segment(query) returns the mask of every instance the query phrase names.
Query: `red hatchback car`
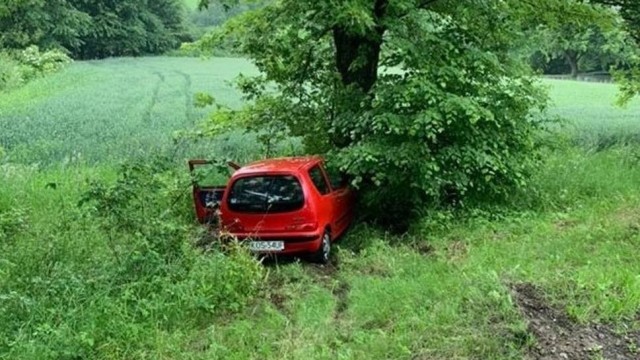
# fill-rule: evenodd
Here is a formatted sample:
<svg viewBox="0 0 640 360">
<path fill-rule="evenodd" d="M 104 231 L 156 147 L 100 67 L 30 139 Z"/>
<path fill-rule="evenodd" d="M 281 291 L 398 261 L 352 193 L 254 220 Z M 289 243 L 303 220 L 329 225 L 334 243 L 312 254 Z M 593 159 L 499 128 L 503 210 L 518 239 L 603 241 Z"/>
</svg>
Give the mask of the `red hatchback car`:
<svg viewBox="0 0 640 360">
<path fill-rule="evenodd" d="M 240 167 L 230 164 L 235 170 L 226 185 L 205 185 L 195 184 L 193 191 L 196 213 L 202 223 L 208 222 L 214 217 L 219 216 L 221 230 L 227 232 L 241 240 L 246 240 L 250 249 L 257 253 L 280 254 L 311 254 L 316 262 L 328 263 L 331 250 L 331 243 L 344 234 L 353 219 L 354 193 L 340 177 L 326 171 L 322 157 L 291 157 L 262 160 Z M 197 166 L 211 163 L 199 160 L 189 161 L 191 171 Z"/>
</svg>

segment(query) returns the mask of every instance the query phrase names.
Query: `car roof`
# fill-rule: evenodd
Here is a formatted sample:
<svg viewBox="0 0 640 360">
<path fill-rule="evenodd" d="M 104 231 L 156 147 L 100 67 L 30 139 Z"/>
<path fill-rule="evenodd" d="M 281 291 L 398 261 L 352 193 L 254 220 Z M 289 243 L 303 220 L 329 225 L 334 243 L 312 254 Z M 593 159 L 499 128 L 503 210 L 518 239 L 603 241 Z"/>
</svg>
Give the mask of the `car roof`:
<svg viewBox="0 0 640 360">
<path fill-rule="evenodd" d="M 271 172 L 296 172 L 310 168 L 322 161 L 322 158 L 318 156 L 304 156 L 302 157 L 288 157 L 272 158 L 253 162 L 243 166 L 233 174 L 235 176 Z"/>
</svg>

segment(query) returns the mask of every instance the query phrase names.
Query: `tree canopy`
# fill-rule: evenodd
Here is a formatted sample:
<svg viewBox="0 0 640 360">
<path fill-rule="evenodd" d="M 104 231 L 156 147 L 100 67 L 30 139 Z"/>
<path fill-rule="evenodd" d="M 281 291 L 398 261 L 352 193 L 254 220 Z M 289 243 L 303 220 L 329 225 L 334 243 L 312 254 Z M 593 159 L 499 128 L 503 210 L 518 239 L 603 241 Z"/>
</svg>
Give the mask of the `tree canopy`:
<svg viewBox="0 0 640 360">
<path fill-rule="evenodd" d="M 110 56 L 152 54 L 161 53 L 177 47 L 181 41 L 187 39 L 184 23 L 184 5 L 181 0 L 139 0 L 117 1 L 91 0 L 13 0 L 0 3 L 0 48 L 21 49 L 31 45 L 36 45 L 42 48 L 62 47 L 69 51 L 74 58 L 100 58 Z"/>
<path fill-rule="evenodd" d="M 608 71 L 613 67 L 627 66 L 633 60 L 637 47 L 627 31 L 622 19 L 615 10 L 604 7 L 597 7 L 602 12 L 601 17 L 587 21 L 578 18 L 569 20 L 560 18 L 556 21 L 546 24 L 537 24 L 526 31 L 531 41 L 529 46 L 530 50 L 544 54 L 548 59 L 563 58 L 570 69 L 572 77 L 577 77 L 578 73 L 583 69 Z M 561 18 L 562 14 L 556 14 Z M 580 6 L 578 3 L 573 6 Z"/>
<path fill-rule="evenodd" d="M 618 101 L 620 105 L 624 105 L 629 102 L 632 98 L 640 94 L 640 52 L 636 47 L 635 52 L 635 57 L 631 60 L 631 64 L 627 68 L 619 70 L 615 74 L 616 80 L 621 89 Z M 609 6 L 619 13 L 625 21 L 627 30 L 639 46 L 640 44 L 640 2 L 635 0 L 593 0 L 597 3 Z"/>
<path fill-rule="evenodd" d="M 639 44 L 640 42 L 640 2 L 636 0 L 595 0 L 593 2 L 612 7 L 617 10 L 626 22 L 629 31 Z"/>
</svg>

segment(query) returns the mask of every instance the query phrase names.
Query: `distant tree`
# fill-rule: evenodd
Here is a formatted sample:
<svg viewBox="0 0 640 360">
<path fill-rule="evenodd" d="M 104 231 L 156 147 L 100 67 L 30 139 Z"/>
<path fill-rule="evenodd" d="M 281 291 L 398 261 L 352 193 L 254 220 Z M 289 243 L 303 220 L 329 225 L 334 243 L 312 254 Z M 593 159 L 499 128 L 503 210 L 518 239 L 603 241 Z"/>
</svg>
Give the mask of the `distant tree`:
<svg viewBox="0 0 640 360">
<path fill-rule="evenodd" d="M 245 3 L 229 4 L 219 0 L 209 2 L 206 8 L 199 7 L 199 8 L 190 12 L 189 19 L 193 24 L 199 27 L 213 27 L 221 25 L 229 19 L 244 12 L 255 9 L 267 2 L 264 0 Z"/>
<path fill-rule="evenodd" d="M 616 72 L 615 77 L 620 89 L 618 100 L 619 105 L 626 105 L 631 99 L 640 94 L 640 50 L 636 47 L 635 49 L 636 55 L 629 66 Z M 596 2 L 604 5 L 608 5 L 617 10 L 625 20 L 627 28 L 631 35 L 636 40 L 636 44 L 640 45 L 640 1 L 636 0 L 593 0 Z"/>
<path fill-rule="evenodd" d="M 68 0 L 76 7 L 90 16 L 92 22 L 90 31 L 81 37 L 82 45 L 73 51 L 75 56 L 81 58 L 101 58 L 111 56 L 136 56 L 144 54 L 158 54 L 177 47 L 186 31 L 184 25 L 185 8 L 182 0 L 139 0 L 117 1 L 93 0 Z"/>
<path fill-rule="evenodd" d="M 17 49 L 23 49 L 30 45 L 36 45 L 42 48 L 63 47 L 71 50 L 79 47 L 82 43 L 81 38 L 90 31 L 91 19 L 87 14 L 79 10 L 67 0 L 13 0 L 9 1 L 0 1 L 0 48 Z"/>
<path fill-rule="evenodd" d="M 554 26 L 539 29 L 534 37 L 538 37 L 539 50 L 550 59 L 562 57 L 570 69 L 571 75 L 574 79 L 583 68 L 591 69 L 595 68 L 609 70 L 609 67 L 627 64 L 632 60 L 634 46 L 633 41 L 622 28 L 620 23 L 612 19 L 606 26 L 590 23 L 565 23 Z"/>
<path fill-rule="evenodd" d="M 13 0 L 0 2 L 0 48 L 21 49 L 31 45 L 36 45 L 44 49 L 55 47 L 65 48 L 76 58 L 99 58 L 109 56 L 156 54 L 175 48 L 187 37 L 184 24 L 185 8 L 182 0 L 131 0 L 123 1 L 101 0 Z"/>
</svg>

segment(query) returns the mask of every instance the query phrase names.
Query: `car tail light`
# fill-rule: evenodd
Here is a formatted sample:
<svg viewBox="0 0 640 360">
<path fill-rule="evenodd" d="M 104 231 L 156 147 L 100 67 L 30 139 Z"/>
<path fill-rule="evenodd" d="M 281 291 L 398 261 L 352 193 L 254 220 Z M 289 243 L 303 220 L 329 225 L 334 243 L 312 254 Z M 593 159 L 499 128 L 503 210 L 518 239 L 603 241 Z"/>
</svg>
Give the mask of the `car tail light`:
<svg viewBox="0 0 640 360">
<path fill-rule="evenodd" d="M 284 230 L 291 231 L 312 231 L 317 229 L 318 225 L 316 222 L 310 222 L 308 223 L 294 224 L 286 226 Z"/>
</svg>

